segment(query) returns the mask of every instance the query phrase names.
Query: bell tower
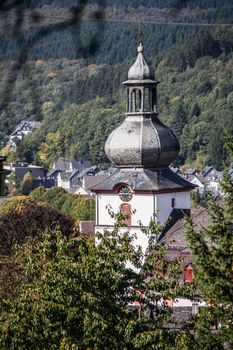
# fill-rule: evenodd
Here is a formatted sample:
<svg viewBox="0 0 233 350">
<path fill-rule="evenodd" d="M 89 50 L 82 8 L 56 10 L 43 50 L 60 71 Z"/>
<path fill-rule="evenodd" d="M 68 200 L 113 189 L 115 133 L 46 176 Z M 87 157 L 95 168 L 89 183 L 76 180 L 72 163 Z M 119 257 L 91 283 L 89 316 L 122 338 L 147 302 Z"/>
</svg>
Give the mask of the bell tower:
<svg viewBox="0 0 233 350">
<path fill-rule="evenodd" d="M 163 125 L 158 118 L 157 99 L 157 86 L 159 81 L 154 79 L 154 71 L 148 65 L 143 54 L 144 49 L 141 42 L 138 48 L 138 54 L 135 62 L 128 71 L 128 80 L 123 83 L 126 90 L 126 105 L 125 122 L 112 132 L 107 141 L 105 147 L 106 154 L 113 164 L 119 167 L 135 167 L 154 168 L 160 166 L 167 166 L 175 159 L 179 152 L 179 144 L 177 139 L 170 129 Z"/>
<path fill-rule="evenodd" d="M 157 112 L 157 85 L 160 81 L 153 80 L 153 72 L 148 66 L 143 55 L 144 48 L 141 42 L 138 48 L 138 55 L 137 59 L 134 64 L 130 69 L 128 73 L 128 81 L 124 82 L 127 92 L 127 104 L 126 113 L 128 114 L 145 112 Z"/>
<path fill-rule="evenodd" d="M 116 170 L 112 175 L 101 183 L 92 188 L 96 195 L 96 231 L 111 230 L 114 225 L 114 219 L 108 214 L 109 208 L 114 212 L 124 211 L 130 219 L 125 221 L 125 228 L 137 233 L 139 243 L 145 251 L 147 245 L 147 239 L 141 231 L 141 224 L 145 227 L 149 226 L 151 219 L 156 218 L 158 222 L 164 223 L 175 210 L 190 210 L 190 191 L 194 188 L 192 184 L 176 174 L 169 167 L 170 163 L 177 157 L 180 149 L 179 143 L 174 133 L 159 120 L 157 102 L 157 88 L 159 81 L 155 79 L 155 73 L 149 66 L 144 56 L 144 48 L 141 42 L 137 50 L 137 59 L 128 71 L 128 80 L 123 83 L 126 90 L 126 105 L 125 120 L 109 136 L 105 145 L 106 154 Z"/>
</svg>

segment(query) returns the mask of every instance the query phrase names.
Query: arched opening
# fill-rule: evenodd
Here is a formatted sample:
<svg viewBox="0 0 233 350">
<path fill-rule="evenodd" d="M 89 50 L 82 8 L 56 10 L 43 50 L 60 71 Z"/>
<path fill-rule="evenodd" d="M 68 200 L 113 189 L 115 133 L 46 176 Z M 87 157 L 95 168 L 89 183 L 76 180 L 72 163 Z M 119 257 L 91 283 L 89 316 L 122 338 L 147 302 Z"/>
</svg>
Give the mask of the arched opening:
<svg viewBox="0 0 233 350">
<path fill-rule="evenodd" d="M 130 112 L 138 112 L 142 111 L 142 93 L 140 89 L 133 89 L 131 93 L 131 99 Z"/>
<path fill-rule="evenodd" d="M 151 109 L 152 107 L 152 111 L 157 112 L 157 95 L 156 88 L 152 90 L 152 95 L 151 100 L 152 98 L 151 105 L 152 103 Z"/>
<path fill-rule="evenodd" d="M 184 272 L 184 281 L 185 283 L 189 283 L 193 281 L 194 276 L 193 272 L 193 268 L 192 264 L 189 264 L 185 267 Z"/>
<path fill-rule="evenodd" d="M 127 203 L 123 203 L 120 207 L 120 211 L 123 215 L 124 213 L 124 226 L 131 226 L 131 205 Z"/>
<path fill-rule="evenodd" d="M 144 111 L 149 112 L 147 111 L 151 111 L 151 93 L 149 89 L 147 88 L 145 88 L 144 93 Z"/>
</svg>

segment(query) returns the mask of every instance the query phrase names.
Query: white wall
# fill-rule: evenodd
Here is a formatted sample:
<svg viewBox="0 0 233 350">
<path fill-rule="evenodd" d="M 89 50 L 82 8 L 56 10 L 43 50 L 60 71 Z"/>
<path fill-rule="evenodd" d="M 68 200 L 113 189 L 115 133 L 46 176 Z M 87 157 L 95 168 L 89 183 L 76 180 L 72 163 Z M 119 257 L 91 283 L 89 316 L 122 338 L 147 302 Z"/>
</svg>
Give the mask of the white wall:
<svg viewBox="0 0 233 350">
<path fill-rule="evenodd" d="M 140 220 L 144 226 L 148 226 L 149 223 L 153 215 L 155 208 L 154 199 L 154 195 L 143 195 L 137 194 L 139 195 L 134 195 L 129 203 L 131 206 L 131 212 L 135 211 L 131 218 L 131 222 L 132 226 L 138 226 Z M 124 202 L 120 199 L 118 194 L 104 194 L 96 196 L 97 203 L 96 204 L 96 209 L 98 212 L 96 216 L 97 220 L 97 225 L 114 225 L 114 218 L 111 218 L 108 212 L 108 208 L 115 213 L 115 214 L 119 212 L 121 206 Z"/>
<path fill-rule="evenodd" d="M 57 187 L 61 187 L 65 189 L 69 189 L 70 187 L 70 182 L 69 180 L 65 181 L 62 180 L 60 174 L 59 174 L 57 178 Z"/>
<path fill-rule="evenodd" d="M 210 181 L 207 187 L 207 191 L 208 190 L 214 193 L 220 192 L 220 182 L 218 181 Z"/>
<path fill-rule="evenodd" d="M 175 200 L 175 206 L 174 208 L 190 209 L 190 192 L 179 192 L 175 193 L 157 194 L 157 209 L 158 213 L 157 214 L 158 222 L 163 223 L 167 220 L 173 208 L 172 207 L 172 198 L 176 199 Z"/>
<path fill-rule="evenodd" d="M 138 226 L 141 220 L 142 226 L 148 226 L 150 221 L 154 216 L 157 213 L 158 222 L 163 223 L 167 220 L 173 208 L 172 205 L 172 198 L 176 199 L 175 200 L 175 208 L 190 209 L 190 192 L 179 192 L 175 193 L 170 193 L 154 195 L 152 194 L 138 194 L 134 195 L 129 203 L 131 206 L 131 212 L 135 211 L 131 218 L 131 226 Z M 123 203 L 117 194 L 98 194 L 96 197 L 96 224 L 99 225 L 114 226 L 114 218 L 111 217 L 108 212 L 108 208 L 115 214 L 119 212 L 121 204 Z"/>
</svg>

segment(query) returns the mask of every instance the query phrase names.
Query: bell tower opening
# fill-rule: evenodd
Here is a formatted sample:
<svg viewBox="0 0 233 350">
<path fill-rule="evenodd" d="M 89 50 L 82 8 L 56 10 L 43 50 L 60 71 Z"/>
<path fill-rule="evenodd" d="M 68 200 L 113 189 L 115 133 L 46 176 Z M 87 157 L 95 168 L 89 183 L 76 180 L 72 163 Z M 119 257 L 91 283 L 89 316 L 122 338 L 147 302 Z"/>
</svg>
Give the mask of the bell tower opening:
<svg viewBox="0 0 233 350">
<path fill-rule="evenodd" d="M 130 103 L 128 104 L 130 107 L 130 108 L 129 112 L 132 113 L 137 112 L 141 112 L 142 110 L 142 101 L 143 101 L 142 97 L 142 93 L 140 89 L 136 88 L 132 90 L 130 94 Z"/>
</svg>

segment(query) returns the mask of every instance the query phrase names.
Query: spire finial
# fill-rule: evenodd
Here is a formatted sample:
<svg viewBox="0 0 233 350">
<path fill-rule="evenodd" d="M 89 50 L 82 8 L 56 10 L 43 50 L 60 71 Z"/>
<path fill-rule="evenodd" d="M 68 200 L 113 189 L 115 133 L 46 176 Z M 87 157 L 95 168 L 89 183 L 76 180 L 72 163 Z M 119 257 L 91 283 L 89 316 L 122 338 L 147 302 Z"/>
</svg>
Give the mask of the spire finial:
<svg viewBox="0 0 233 350">
<path fill-rule="evenodd" d="M 140 39 L 140 43 L 137 50 L 138 53 L 143 53 L 144 49 L 143 42 L 143 37 L 144 35 L 142 27 L 143 26 L 143 22 L 141 20 L 139 23 L 139 30 L 138 34 Z"/>
<path fill-rule="evenodd" d="M 138 53 L 143 53 L 144 49 L 144 47 L 141 41 L 140 43 L 137 50 Z"/>
</svg>

